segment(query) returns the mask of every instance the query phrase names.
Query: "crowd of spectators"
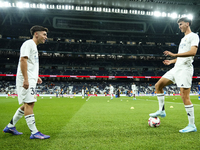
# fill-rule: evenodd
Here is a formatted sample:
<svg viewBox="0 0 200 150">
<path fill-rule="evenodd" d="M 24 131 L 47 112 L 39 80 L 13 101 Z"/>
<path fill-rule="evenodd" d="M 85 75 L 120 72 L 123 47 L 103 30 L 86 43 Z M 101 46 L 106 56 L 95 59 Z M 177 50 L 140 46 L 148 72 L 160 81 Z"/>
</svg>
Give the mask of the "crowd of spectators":
<svg viewBox="0 0 200 150">
<path fill-rule="evenodd" d="M 120 89 L 121 94 L 127 94 L 131 92 L 131 88 L 132 82 L 123 82 L 99 81 L 101 82 L 95 81 L 86 82 L 76 81 L 72 81 L 62 82 L 54 81 L 56 82 L 50 81 L 44 81 L 41 85 L 37 85 L 36 90 L 37 94 L 55 94 L 57 90 L 59 91 L 63 90 L 65 94 L 81 94 L 81 92 L 82 88 L 86 88 L 87 86 L 89 94 L 104 94 L 109 93 L 109 85 L 112 84 L 115 92 L 119 89 Z M 153 82 L 149 83 L 141 82 L 135 82 L 137 89 L 138 96 L 140 94 L 150 94 L 154 95 L 155 93 L 155 87 Z M 16 89 L 15 82 L 13 81 L 6 81 L 2 80 L 4 81 L 0 81 L 0 93 L 3 94 L 8 94 L 9 91 L 12 94 L 16 94 Z M 167 86 L 164 88 L 165 94 L 179 94 L 180 92 L 179 87 L 178 89 L 176 85 L 172 84 L 173 85 Z M 193 83 L 191 90 L 191 93 L 197 93 L 197 83 Z"/>
</svg>

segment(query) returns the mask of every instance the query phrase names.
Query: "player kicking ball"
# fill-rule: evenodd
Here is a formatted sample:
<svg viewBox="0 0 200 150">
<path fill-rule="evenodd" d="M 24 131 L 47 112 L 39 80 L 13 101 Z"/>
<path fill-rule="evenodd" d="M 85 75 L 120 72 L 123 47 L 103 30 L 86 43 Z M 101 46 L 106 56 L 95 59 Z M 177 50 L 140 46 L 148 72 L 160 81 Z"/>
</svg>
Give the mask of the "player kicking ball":
<svg viewBox="0 0 200 150">
<path fill-rule="evenodd" d="M 176 59 L 170 60 L 164 60 L 163 62 L 165 65 L 169 65 L 175 63 L 174 67 L 163 75 L 161 79 L 155 84 L 156 91 L 159 104 L 159 109 L 157 112 L 149 114 L 150 117 L 155 117 L 159 116 L 164 117 L 166 116 L 164 105 L 164 93 L 163 89 L 164 87 L 173 83 L 176 83 L 177 87 L 181 88 L 180 89 L 180 94 L 182 99 L 185 106 L 185 109 L 187 113 L 189 122 L 188 126 L 183 129 L 179 130 L 179 132 L 184 133 L 190 132 L 194 132 L 198 131 L 195 125 L 194 108 L 192 103 L 190 99 L 190 91 L 192 82 L 192 78 L 194 70 L 192 65 L 194 57 L 196 54 L 198 47 L 199 42 L 199 38 L 198 35 L 192 32 L 190 27 L 191 25 L 191 20 L 186 17 L 185 17 L 178 19 L 177 23 L 178 23 L 180 29 L 185 35 L 181 40 L 177 54 L 172 53 L 168 51 L 163 52 L 166 56 L 177 57 Z"/>
<path fill-rule="evenodd" d="M 30 140 L 31 139 L 47 139 L 51 137 L 49 135 L 45 135 L 38 131 L 36 127 L 34 114 L 33 111 L 34 103 L 37 101 L 35 93 L 36 83 L 41 84 L 42 82 L 41 78 L 39 78 L 39 61 L 38 54 L 37 45 L 45 43 L 47 36 L 48 29 L 41 26 L 33 26 L 30 30 L 31 34 L 33 37 L 32 39 L 25 41 L 22 45 L 20 49 L 20 57 L 18 65 L 16 80 L 16 84 L 18 96 L 18 100 L 20 105 L 23 104 L 22 106 L 18 108 L 12 119 L 8 125 L 4 128 L 3 132 L 8 133 L 10 133 L 14 135 L 21 135 L 22 133 L 17 131 L 15 125 L 19 120 L 20 119 L 24 116 L 27 124 L 31 132 Z"/>
</svg>

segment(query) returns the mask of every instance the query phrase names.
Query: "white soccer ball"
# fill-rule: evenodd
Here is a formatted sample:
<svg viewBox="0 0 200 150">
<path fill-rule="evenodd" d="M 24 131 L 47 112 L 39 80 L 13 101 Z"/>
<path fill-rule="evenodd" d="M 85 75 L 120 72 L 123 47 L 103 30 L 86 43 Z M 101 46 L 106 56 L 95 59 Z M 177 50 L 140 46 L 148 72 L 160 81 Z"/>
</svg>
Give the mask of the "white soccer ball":
<svg viewBox="0 0 200 150">
<path fill-rule="evenodd" d="M 160 125 L 160 119 L 158 117 L 152 118 L 154 117 L 150 117 L 148 120 L 148 123 L 150 127 L 159 127 Z"/>
</svg>

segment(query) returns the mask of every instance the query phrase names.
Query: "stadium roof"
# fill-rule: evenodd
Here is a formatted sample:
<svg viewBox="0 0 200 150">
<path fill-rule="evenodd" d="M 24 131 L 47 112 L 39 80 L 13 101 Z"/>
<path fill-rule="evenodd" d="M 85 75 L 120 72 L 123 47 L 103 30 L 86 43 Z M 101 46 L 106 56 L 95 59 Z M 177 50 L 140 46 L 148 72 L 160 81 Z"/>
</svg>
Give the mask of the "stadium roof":
<svg viewBox="0 0 200 150">
<path fill-rule="evenodd" d="M 143 33 L 153 33 L 151 34 L 159 33 L 166 34 L 166 31 L 173 35 L 179 32 L 176 21 L 178 17 L 184 16 L 188 16 L 189 18 L 193 18 L 193 23 L 192 27 L 194 32 L 200 32 L 200 3 L 196 0 L 130 0 L 32 0 L 31 2 L 26 0 L 0 0 L 0 7 L 4 7 L 0 12 L 1 13 L 0 18 L 2 21 L 1 25 L 5 27 L 9 24 L 17 23 L 21 25 L 22 23 L 31 24 L 35 23 L 42 24 L 46 26 L 51 26 L 59 20 L 66 22 L 66 19 L 71 21 L 70 23 L 77 21 L 80 26 L 80 21 L 85 22 L 92 22 L 93 25 L 95 21 L 106 22 L 118 23 L 115 21 L 121 21 L 121 23 L 127 23 L 134 22 L 136 25 L 139 22 L 146 25 L 146 30 L 140 30 L 145 32 Z M 86 26 L 88 27 L 91 25 L 87 24 Z M 2 27 L 2 35 L 4 29 Z M 73 30 L 75 27 L 73 25 Z M 82 30 L 84 28 L 79 28 Z M 16 9 L 10 8 L 12 7 Z"/>
</svg>

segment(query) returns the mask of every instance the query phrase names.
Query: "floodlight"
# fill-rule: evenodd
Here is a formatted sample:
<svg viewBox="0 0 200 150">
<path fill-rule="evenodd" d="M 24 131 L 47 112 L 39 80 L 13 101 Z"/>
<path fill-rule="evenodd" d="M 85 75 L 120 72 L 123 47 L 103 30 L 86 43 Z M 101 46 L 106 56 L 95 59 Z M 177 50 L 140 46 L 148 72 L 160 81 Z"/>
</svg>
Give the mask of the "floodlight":
<svg viewBox="0 0 200 150">
<path fill-rule="evenodd" d="M 181 17 L 186 17 L 186 14 L 182 14 L 184 15 L 181 15 Z"/>
<path fill-rule="evenodd" d="M 57 5 L 57 7 L 56 5 L 57 9 L 61 9 L 61 5 Z"/>
<path fill-rule="evenodd" d="M 131 10 L 115 8 L 96 7 L 89 6 L 91 7 L 86 6 L 82 6 L 66 5 L 62 5 L 46 4 L 36 3 L 20 2 L 14 2 L 12 3 L 5 1 L 0 0 L 0 8 L 5 7 L 10 7 L 27 8 L 32 8 L 49 9 L 58 9 L 69 10 L 86 11 L 102 12 L 101 11 L 108 13 L 109 12 L 115 13 L 128 14 L 143 15 L 159 17 L 161 16 L 164 17 L 170 17 L 174 19 L 177 18 L 183 17 L 187 17 L 192 20 L 193 19 L 193 15 L 191 14 L 184 15 L 186 14 L 181 15 L 174 12 L 174 13 L 161 12 L 157 11 L 153 11 L 135 10 Z M 103 4 L 105 3 L 99 2 L 99 4 Z M 114 6 L 114 3 L 113 4 Z"/>
<path fill-rule="evenodd" d="M 141 15 L 145 15 L 145 11 L 141 11 Z"/>
<path fill-rule="evenodd" d="M 50 5 L 50 9 L 54 9 L 55 8 L 54 5 Z"/>
<path fill-rule="evenodd" d="M 25 8 L 29 8 L 29 3 L 25 3 L 24 6 Z"/>
<path fill-rule="evenodd" d="M 67 9 L 71 9 L 71 6 L 70 5 L 66 5 L 65 8 L 65 9 L 69 10 Z"/>
<path fill-rule="evenodd" d="M 99 7 L 98 6 L 97 11 L 102 11 L 102 9 L 103 8 Z"/>
<path fill-rule="evenodd" d="M 137 14 L 137 10 L 135 10 L 134 13 Z"/>
<path fill-rule="evenodd" d="M 161 15 L 162 14 L 158 11 L 155 11 L 154 14 L 155 17 L 160 17 Z"/>
<path fill-rule="evenodd" d="M 166 17 L 168 15 L 164 12 L 162 12 L 162 17 Z"/>
<path fill-rule="evenodd" d="M 62 9 L 65 9 L 65 5 L 62 5 Z"/>
<path fill-rule="evenodd" d="M 76 6 L 76 10 L 80 10 L 80 6 Z"/>
<path fill-rule="evenodd" d="M 4 5 L 4 3 L 0 1 L 0 7 L 3 7 Z"/>
<path fill-rule="evenodd" d="M 16 5 L 18 8 L 23 8 L 23 3 L 21 2 L 17 2 Z"/>
<path fill-rule="evenodd" d="M 41 4 L 38 6 L 42 9 L 46 9 L 46 5 L 45 4 Z"/>
<path fill-rule="evenodd" d="M 188 18 L 192 20 L 193 19 L 193 15 L 189 14 L 188 13 L 187 18 Z"/>
<path fill-rule="evenodd" d="M 11 3 L 7 2 L 0 2 L 0 7 L 11 7 Z"/>
<path fill-rule="evenodd" d="M 148 11 L 147 10 L 146 15 L 151 15 L 151 13 L 152 12 Z"/>
<path fill-rule="evenodd" d="M 178 15 L 177 14 L 177 13 L 172 13 L 171 16 L 171 18 L 175 19 L 175 17 L 176 19 Z"/>
</svg>

